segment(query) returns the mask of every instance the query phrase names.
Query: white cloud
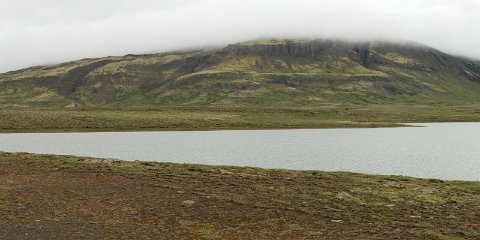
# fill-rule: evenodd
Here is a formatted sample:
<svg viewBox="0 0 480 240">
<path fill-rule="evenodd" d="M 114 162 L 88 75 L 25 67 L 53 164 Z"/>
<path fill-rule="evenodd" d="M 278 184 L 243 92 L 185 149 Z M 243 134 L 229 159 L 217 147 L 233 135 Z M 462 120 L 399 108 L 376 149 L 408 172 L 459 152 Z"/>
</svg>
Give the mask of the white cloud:
<svg viewBox="0 0 480 240">
<path fill-rule="evenodd" d="M 480 28 L 478 24 L 480 20 L 480 1 L 472 0 L 321 0 L 166 0 L 159 1 L 146 0 L 0 0 L 0 72 L 36 65 L 60 62 L 87 57 L 96 57 L 134 53 L 151 53 L 186 48 L 220 45 L 263 37 L 317 37 L 363 39 L 375 39 L 379 38 L 409 40 L 420 42 L 450 53 L 480 58 Z"/>
</svg>

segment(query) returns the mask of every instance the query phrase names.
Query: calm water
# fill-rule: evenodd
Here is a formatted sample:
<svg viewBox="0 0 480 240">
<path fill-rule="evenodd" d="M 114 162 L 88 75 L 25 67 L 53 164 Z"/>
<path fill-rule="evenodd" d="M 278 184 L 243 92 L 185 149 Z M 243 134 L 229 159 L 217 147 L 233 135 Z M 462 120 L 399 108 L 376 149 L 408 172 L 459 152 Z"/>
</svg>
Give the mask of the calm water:
<svg viewBox="0 0 480 240">
<path fill-rule="evenodd" d="M 67 133 L 0 134 L 0 151 L 42 153 L 87 156 L 128 160 L 146 160 L 181 163 L 192 163 L 222 165 L 251 166 L 271 168 L 301 169 L 335 171 L 347 171 L 367 173 L 404 175 L 417 177 L 465 180 L 480 180 L 480 123 L 434 123 L 430 124 L 415 124 L 423 127 L 361 129 L 278 130 L 216 131 L 150 132 Z"/>
</svg>

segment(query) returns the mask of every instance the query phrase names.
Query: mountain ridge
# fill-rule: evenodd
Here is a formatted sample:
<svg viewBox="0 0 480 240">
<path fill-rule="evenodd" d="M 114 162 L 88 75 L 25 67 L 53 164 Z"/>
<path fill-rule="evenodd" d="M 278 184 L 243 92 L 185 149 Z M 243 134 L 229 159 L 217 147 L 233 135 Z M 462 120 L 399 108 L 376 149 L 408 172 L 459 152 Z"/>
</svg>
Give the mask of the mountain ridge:
<svg viewBox="0 0 480 240">
<path fill-rule="evenodd" d="M 415 43 L 397 43 L 381 41 L 367 42 L 357 42 L 322 39 L 306 40 L 278 39 L 274 40 L 258 40 L 233 44 L 217 49 L 178 51 L 154 54 L 132 54 L 99 58 L 88 58 L 54 65 L 33 67 L 0 74 L 0 107 L 50 106 L 54 107 L 77 106 L 233 106 L 291 107 L 348 104 L 370 104 L 411 103 L 436 104 L 448 102 L 461 103 L 479 102 L 480 96 L 480 62 L 471 59 L 449 55 L 433 48 Z"/>
</svg>

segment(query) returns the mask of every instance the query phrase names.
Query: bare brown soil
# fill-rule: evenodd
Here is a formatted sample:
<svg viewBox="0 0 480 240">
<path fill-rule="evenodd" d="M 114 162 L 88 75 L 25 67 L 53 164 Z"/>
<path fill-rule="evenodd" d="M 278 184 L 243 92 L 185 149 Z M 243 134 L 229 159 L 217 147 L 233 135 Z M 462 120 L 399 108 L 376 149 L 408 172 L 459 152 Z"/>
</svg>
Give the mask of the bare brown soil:
<svg viewBox="0 0 480 240">
<path fill-rule="evenodd" d="M 333 173 L 310 171 L 267 170 L 254 168 L 220 167 L 142 162 L 129 162 L 61 156 L 0 153 L 0 239 L 480 239 L 480 183 L 427 180 L 393 176 L 378 176 L 349 173 Z"/>
</svg>

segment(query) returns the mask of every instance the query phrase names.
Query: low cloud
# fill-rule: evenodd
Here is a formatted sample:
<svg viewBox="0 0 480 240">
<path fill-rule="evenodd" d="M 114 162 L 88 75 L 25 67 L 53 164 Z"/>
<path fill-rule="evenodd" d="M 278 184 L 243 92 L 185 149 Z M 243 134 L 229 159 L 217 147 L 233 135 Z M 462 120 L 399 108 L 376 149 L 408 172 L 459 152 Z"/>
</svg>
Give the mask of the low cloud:
<svg viewBox="0 0 480 240">
<path fill-rule="evenodd" d="M 97 57 L 135 53 L 152 53 L 187 48 L 196 48 L 222 45 L 259 38 L 344 38 L 352 40 L 367 40 L 380 39 L 416 41 L 455 55 L 461 55 L 480 59 L 480 28 L 478 24 L 480 20 L 480 1 L 472 0 L 320 0 L 167 0 L 159 1 L 147 0 L 0 0 L 0 72 L 14 70 L 35 65 L 49 64 L 89 57 Z"/>
</svg>

